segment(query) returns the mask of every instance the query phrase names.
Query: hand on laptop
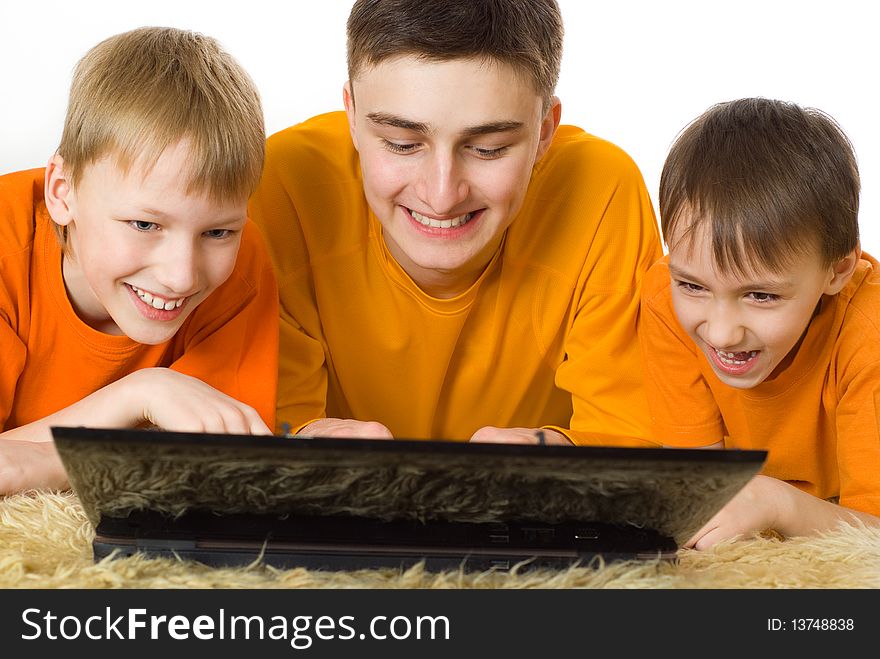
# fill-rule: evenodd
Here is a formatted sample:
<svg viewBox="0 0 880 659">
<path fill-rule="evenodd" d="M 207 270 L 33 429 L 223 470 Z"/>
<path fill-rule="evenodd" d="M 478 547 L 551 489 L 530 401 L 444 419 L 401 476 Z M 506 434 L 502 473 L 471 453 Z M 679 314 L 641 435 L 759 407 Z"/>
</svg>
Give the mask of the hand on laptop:
<svg viewBox="0 0 880 659">
<path fill-rule="evenodd" d="M 378 422 L 368 422 L 351 419 L 323 418 L 312 422 L 299 431 L 298 435 L 322 437 L 336 437 L 366 439 L 394 439 L 391 431 L 384 425 Z"/>
<path fill-rule="evenodd" d="M 67 476 L 53 443 L 49 441 L 33 441 L 9 439 L 0 439 L 0 496 L 16 493 L 30 488 L 64 490 L 69 488 Z"/>
<path fill-rule="evenodd" d="M 571 445 L 569 439 L 560 433 L 547 429 L 511 428 L 502 428 L 490 426 L 486 426 L 477 430 L 470 439 L 471 442 L 482 443 L 540 444 L 539 433 L 543 433 L 544 439 L 543 444 L 566 445 Z"/>
<path fill-rule="evenodd" d="M 690 548 L 706 549 L 721 541 L 741 536 L 747 537 L 768 530 L 774 530 L 785 537 L 806 536 L 836 528 L 842 523 L 857 523 L 880 526 L 880 517 L 833 503 L 812 495 L 785 481 L 759 474 L 746 484 L 741 491 L 683 546 Z"/>
<path fill-rule="evenodd" d="M 252 407 L 225 394 L 199 379 L 165 368 L 148 368 L 137 371 L 106 387 L 116 389 L 116 402 L 121 414 L 130 417 L 117 420 L 111 427 L 133 427 L 145 422 L 167 430 L 218 433 L 268 435 L 272 434 L 258 413 Z"/>
</svg>

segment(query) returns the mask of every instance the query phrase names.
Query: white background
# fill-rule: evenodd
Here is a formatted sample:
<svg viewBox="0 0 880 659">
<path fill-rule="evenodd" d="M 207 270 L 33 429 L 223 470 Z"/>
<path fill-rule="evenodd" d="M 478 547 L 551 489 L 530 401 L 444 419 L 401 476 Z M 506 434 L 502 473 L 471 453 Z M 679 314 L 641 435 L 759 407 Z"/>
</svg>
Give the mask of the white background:
<svg viewBox="0 0 880 659">
<path fill-rule="evenodd" d="M 872 19 L 872 3 L 861 0 L 814 1 L 810 0 L 697 0 L 634 1 L 560 0 L 566 31 L 565 51 L 558 93 L 563 103 L 563 120 L 621 145 L 638 162 L 655 202 L 660 170 L 671 141 L 688 122 L 715 102 L 746 96 L 773 97 L 823 109 L 837 119 L 854 143 L 862 174 L 861 225 L 863 248 L 880 256 L 880 129 L 878 21 Z M 143 2 L 92 0 L 46 0 L 31 3 L 0 0 L 0 173 L 43 165 L 59 141 L 72 67 L 88 48 L 109 35 L 144 25 L 169 25 L 196 30 L 218 38 L 251 74 L 261 91 L 269 134 L 327 110 L 341 109 L 341 87 L 345 77 L 345 24 L 351 0 L 147 0 Z"/>
</svg>

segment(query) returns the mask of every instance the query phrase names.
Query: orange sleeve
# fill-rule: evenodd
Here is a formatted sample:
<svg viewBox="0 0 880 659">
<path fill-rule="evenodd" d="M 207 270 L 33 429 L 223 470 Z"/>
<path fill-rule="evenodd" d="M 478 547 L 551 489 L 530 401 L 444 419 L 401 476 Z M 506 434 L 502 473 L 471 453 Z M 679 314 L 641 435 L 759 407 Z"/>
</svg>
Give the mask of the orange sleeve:
<svg viewBox="0 0 880 659">
<path fill-rule="evenodd" d="M 2 298 L 4 292 L 0 290 L 0 353 L 2 357 L 0 361 L 0 432 L 7 430 L 6 423 L 11 411 L 16 392 L 16 386 L 20 375 L 24 367 L 26 355 L 26 348 L 9 324 L 5 302 Z"/>
<path fill-rule="evenodd" d="M 275 425 L 275 408 L 278 372 L 278 294 L 273 269 L 259 233 L 250 222 L 244 232 L 235 269 L 229 279 L 199 306 L 178 334 L 183 334 L 182 352 L 170 367 L 200 379 L 230 396 L 255 408 L 271 430 Z"/>
<path fill-rule="evenodd" d="M 37 169 L 0 176 L 0 432 L 8 430 L 6 426 L 13 409 L 17 386 L 26 362 L 27 348 L 22 337 L 26 337 L 29 330 L 30 286 L 29 268 L 33 242 L 35 204 L 42 189 L 43 169 Z"/>
<path fill-rule="evenodd" d="M 700 355 L 691 340 L 678 324 L 671 301 L 670 280 L 666 256 L 650 269 L 643 284 L 639 333 L 646 392 L 654 438 L 658 443 L 672 446 L 695 447 L 707 446 L 723 440 L 725 434 L 721 415 L 713 395 L 700 370 Z"/>
<path fill-rule="evenodd" d="M 663 254 L 651 201 L 640 172 L 631 158 L 614 145 L 589 137 L 589 157 L 572 158 L 557 175 L 553 186 L 570 191 L 564 196 L 567 205 L 558 212 L 581 220 L 573 225 L 592 236 L 583 258 L 574 292 L 574 316 L 564 340 L 564 358 L 556 372 L 555 385 L 571 394 L 572 413 L 568 428 L 545 426 L 563 433 L 577 445 L 599 444 L 649 446 L 650 428 L 642 381 L 641 357 L 637 337 L 637 320 L 639 312 L 639 291 L 645 271 Z M 573 179 L 578 181 L 577 193 L 570 190 Z"/>
<path fill-rule="evenodd" d="M 309 252 L 295 201 L 292 197 L 298 186 L 304 187 L 315 171 L 303 172 L 300 168 L 309 166 L 314 160 L 310 153 L 301 154 L 297 131 L 288 129 L 269 138 L 267 142 L 267 156 L 262 178 L 249 203 L 249 213 L 263 234 L 276 271 L 279 283 L 280 326 L 279 347 L 279 372 L 276 417 L 279 432 L 286 423 L 294 433 L 314 420 L 326 416 L 328 376 L 323 345 L 303 328 L 302 323 L 306 322 L 312 327 L 321 327 L 321 321 L 317 313 L 318 305 L 314 288 L 310 281 L 311 273 Z"/>
<path fill-rule="evenodd" d="M 837 460 L 839 472 L 839 503 L 844 506 L 880 516 L 880 425 L 880 362 L 874 361 L 860 367 L 855 377 L 847 378 L 836 412 L 837 448 Z"/>
</svg>

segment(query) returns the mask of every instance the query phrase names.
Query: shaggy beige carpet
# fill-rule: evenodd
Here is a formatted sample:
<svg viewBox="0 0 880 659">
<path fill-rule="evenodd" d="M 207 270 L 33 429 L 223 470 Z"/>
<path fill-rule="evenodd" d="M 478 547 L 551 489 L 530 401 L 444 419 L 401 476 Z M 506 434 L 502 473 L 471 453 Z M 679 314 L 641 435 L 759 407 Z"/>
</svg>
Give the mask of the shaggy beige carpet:
<svg viewBox="0 0 880 659">
<path fill-rule="evenodd" d="M 137 557 L 93 563 L 91 549 L 93 531 L 75 494 L 29 493 L 0 499 L 0 587 L 5 588 L 504 588 L 880 588 L 880 529 L 846 526 L 820 537 L 783 540 L 767 537 L 725 543 L 703 552 L 684 550 L 676 563 L 619 563 L 599 567 L 515 574 L 450 572 L 433 574 L 416 567 L 404 572 L 391 570 L 332 573 L 296 569 L 281 571 L 257 565 L 236 569 L 218 569 L 166 559 L 146 559 Z"/>
</svg>

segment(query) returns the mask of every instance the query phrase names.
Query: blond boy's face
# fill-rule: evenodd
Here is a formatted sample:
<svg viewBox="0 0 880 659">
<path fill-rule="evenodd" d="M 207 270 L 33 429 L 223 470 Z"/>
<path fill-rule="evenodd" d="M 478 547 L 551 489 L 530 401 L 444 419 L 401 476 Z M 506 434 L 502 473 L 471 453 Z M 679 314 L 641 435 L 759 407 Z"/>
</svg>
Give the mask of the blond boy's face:
<svg viewBox="0 0 880 659">
<path fill-rule="evenodd" d="M 755 387 L 785 366 L 787 357 L 802 338 L 823 294 L 835 294 L 845 283 L 835 268 L 823 266 L 818 254 L 799 257 L 780 272 L 756 271 L 743 276 L 719 273 L 712 255 L 711 240 L 704 229 L 697 229 L 692 244 L 671 238 L 669 244 L 672 301 L 680 324 L 704 354 L 717 377 L 727 385 L 741 389 Z"/>
<path fill-rule="evenodd" d="M 535 163 L 549 145 L 559 121 L 558 101 L 554 102 L 549 112 L 544 112 L 542 99 L 524 77 L 507 65 L 466 59 L 438 62 L 402 57 L 382 62 L 360 73 L 351 86 L 346 86 L 344 98 L 354 143 L 359 153 L 366 199 L 383 227 L 384 240 L 395 259 L 424 290 L 444 298 L 460 293 L 478 277 L 500 244 L 503 234 L 521 208 Z"/>
<path fill-rule="evenodd" d="M 46 186 L 57 185 L 59 203 L 49 205 L 53 220 L 68 227 L 69 249 L 63 260 L 63 273 L 68 296 L 75 311 L 89 326 L 109 334 L 123 334 L 142 344 L 158 344 L 171 339 L 194 309 L 228 278 L 234 266 L 246 217 L 246 198 L 237 203 L 219 203 L 203 195 L 187 192 L 187 164 L 190 153 L 184 141 L 166 149 L 149 172 L 136 164 L 125 174 L 110 157 L 88 165 L 75 189 L 66 186 L 57 160 L 50 161 Z"/>
</svg>

